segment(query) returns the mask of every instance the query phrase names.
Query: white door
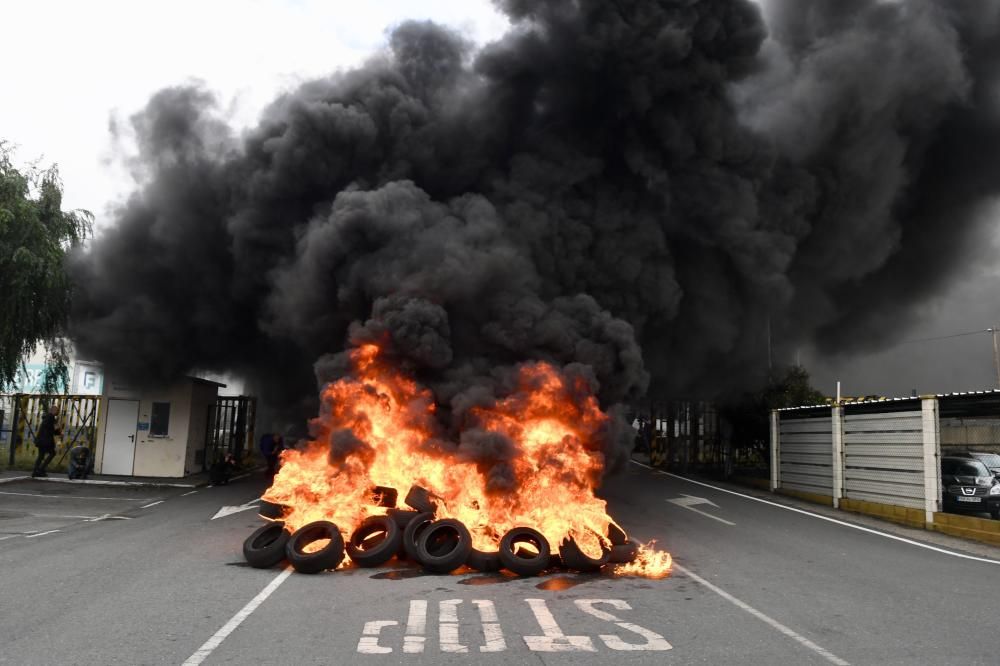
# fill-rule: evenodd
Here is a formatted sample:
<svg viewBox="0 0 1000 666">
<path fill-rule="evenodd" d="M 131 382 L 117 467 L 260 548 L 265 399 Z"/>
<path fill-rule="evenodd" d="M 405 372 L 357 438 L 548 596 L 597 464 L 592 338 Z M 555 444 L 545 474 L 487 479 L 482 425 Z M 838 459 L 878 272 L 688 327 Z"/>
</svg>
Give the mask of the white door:
<svg viewBox="0 0 1000 666">
<path fill-rule="evenodd" d="M 120 400 L 111 399 L 109 403 L 101 473 L 115 475 L 132 475 L 133 471 L 138 411 L 139 405 L 138 401 Z"/>
</svg>

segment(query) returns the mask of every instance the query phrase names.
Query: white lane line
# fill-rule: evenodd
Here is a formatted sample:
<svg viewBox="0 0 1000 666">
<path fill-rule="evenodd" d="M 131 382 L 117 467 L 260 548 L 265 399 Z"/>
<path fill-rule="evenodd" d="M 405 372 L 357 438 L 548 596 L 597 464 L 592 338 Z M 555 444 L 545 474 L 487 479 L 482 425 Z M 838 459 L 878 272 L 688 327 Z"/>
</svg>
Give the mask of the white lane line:
<svg viewBox="0 0 1000 666">
<path fill-rule="evenodd" d="M 59 499 L 94 500 L 121 501 L 132 502 L 147 501 L 151 498 L 129 498 L 107 497 L 76 496 L 68 495 L 57 495 L 38 493 L 27 493 L 0 491 L 0 495 L 20 496 L 31 497 L 39 497 Z"/>
<path fill-rule="evenodd" d="M 163 503 L 164 500 L 159 500 L 143 506 L 139 508 L 144 509 L 149 508 L 157 505 Z"/>
<path fill-rule="evenodd" d="M 1000 561 L 987 558 L 983 558 L 945 549 L 859 525 L 854 524 L 786 505 L 722 488 L 674 474 L 658 470 L 633 460 L 635 464 L 655 471 L 660 474 L 754 501 L 819 519 L 843 526 L 883 537 L 925 549 L 959 558 L 991 564 L 1000 565 Z"/>
<path fill-rule="evenodd" d="M 239 611 L 221 628 L 184 662 L 182 666 L 196 666 L 200 664 L 249 616 L 288 578 L 292 571 L 292 567 L 288 567 L 277 576 L 259 593 Z"/>
<path fill-rule="evenodd" d="M 0 541 L 16 537 L 22 535 L 15 534 L 13 535 L 11 535 L 0 537 Z"/>
<path fill-rule="evenodd" d="M 28 476 L 18 476 L 14 477 L 11 477 L 0 479 L 0 484 L 14 482 L 23 480 L 31 478 Z"/>
<path fill-rule="evenodd" d="M 182 494 L 181 497 L 192 495 L 197 493 L 199 491 L 195 490 L 194 491 L 190 491 Z"/>
<path fill-rule="evenodd" d="M 712 583 L 701 577 L 674 561 L 673 567 L 703 586 L 714 592 L 739 608 L 749 613 L 783 634 L 791 638 L 810 650 L 821 656 L 830 662 L 839 666 L 850 666 L 848 662 L 842 659 L 767 615 L 730 594 Z"/>
<path fill-rule="evenodd" d="M 60 532 L 57 528 L 56 530 L 52 530 L 36 533 L 25 535 L 25 538 L 33 538 L 55 533 Z"/>
</svg>

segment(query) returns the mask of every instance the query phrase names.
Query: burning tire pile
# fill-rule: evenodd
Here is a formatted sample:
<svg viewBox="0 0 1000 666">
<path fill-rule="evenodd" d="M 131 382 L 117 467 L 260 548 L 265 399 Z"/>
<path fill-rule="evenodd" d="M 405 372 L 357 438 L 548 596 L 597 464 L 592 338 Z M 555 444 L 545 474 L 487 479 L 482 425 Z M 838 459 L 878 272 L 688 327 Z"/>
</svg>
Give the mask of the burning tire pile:
<svg viewBox="0 0 1000 666">
<path fill-rule="evenodd" d="M 368 343 L 348 353 L 346 375 L 323 387 L 320 415 L 310 422 L 310 440 L 282 453 L 280 469 L 265 494 L 261 515 L 274 522 L 249 536 L 243 548 L 249 564 L 266 568 L 286 559 L 298 572 L 313 573 L 345 566 L 377 567 L 395 559 L 440 575 L 465 567 L 482 572 L 504 571 L 527 577 L 555 567 L 582 572 L 599 570 L 655 578 L 669 574 L 670 554 L 629 540 L 608 513 L 607 503 L 596 492 L 602 481 L 615 426 L 612 418 L 601 410 L 589 381 L 542 362 L 521 365 L 493 395 L 469 395 L 460 416 L 452 401 L 445 406 L 376 345 Z"/>
<path fill-rule="evenodd" d="M 505 570 L 520 576 L 534 576 L 553 568 L 585 572 L 596 572 L 606 565 L 625 565 L 635 562 L 642 546 L 613 523 L 608 524 L 607 534 L 598 539 L 602 551 L 596 556 L 586 553 L 572 537 L 564 538 L 555 550 L 542 533 L 530 526 L 515 527 L 506 531 L 494 552 L 475 549 L 470 531 L 459 519 L 436 517 L 437 507 L 427 489 L 413 485 L 404 500 L 407 509 L 396 507 L 396 489 L 375 488 L 372 499 L 387 511 L 381 515 L 371 515 L 355 528 L 346 543 L 338 525 L 326 520 L 312 521 L 290 533 L 281 519 L 283 506 L 265 501 L 260 514 L 269 521 L 246 539 L 242 550 L 249 565 L 258 568 L 269 568 L 286 560 L 299 573 L 312 574 L 339 568 L 347 557 L 358 567 L 379 567 L 394 559 L 410 562 L 432 574 L 448 574 L 463 567 L 482 573 L 491 573 Z"/>
</svg>

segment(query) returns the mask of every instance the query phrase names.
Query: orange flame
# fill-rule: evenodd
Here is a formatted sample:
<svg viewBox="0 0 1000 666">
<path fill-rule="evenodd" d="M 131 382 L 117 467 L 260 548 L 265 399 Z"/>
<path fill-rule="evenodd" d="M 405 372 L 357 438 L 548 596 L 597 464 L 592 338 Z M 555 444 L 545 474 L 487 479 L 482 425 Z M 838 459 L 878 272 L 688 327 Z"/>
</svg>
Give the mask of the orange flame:
<svg viewBox="0 0 1000 666">
<path fill-rule="evenodd" d="M 437 418 L 433 394 L 385 362 L 377 345 L 367 344 L 350 352 L 354 374 L 326 386 L 322 392 L 323 410 L 313 423 L 315 438 L 302 450 L 286 450 L 282 455 L 282 465 L 264 499 L 287 506 L 283 520 L 293 530 L 315 520 L 330 520 L 345 531 L 345 539 L 367 516 L 385 514 L 385 509 L 374 504 L 370 492 L 375 485 L 396 488 L 401 501 L 412 484 L 431 490 L 438 505 L 437 517 L 459 519 L 470 529 L 476 549 L 495 551 L 504 532 L 516 526 L 532 526 L 546 536 L 554 551 L 565 537 L 573 537 L 588 554 L 598 555 L 611 521 L 605 501 L 595 496 L 605 463 L 598 442 L 609 421 L 584 381 L 572 382 L 547 363 L 539 362 L 520 367 L 517 389 L 492 405 L 471 408 L 460 430 L 501 434 L 514 448 L 499 482 L 490 480 L 490 466 L 476 461 L 462 445 L 448 441 Z M 669 554 L 643 549 L 646 565 L 634 564 L 628 575 L 654 575 L 669 564 Z"/>
</svg>

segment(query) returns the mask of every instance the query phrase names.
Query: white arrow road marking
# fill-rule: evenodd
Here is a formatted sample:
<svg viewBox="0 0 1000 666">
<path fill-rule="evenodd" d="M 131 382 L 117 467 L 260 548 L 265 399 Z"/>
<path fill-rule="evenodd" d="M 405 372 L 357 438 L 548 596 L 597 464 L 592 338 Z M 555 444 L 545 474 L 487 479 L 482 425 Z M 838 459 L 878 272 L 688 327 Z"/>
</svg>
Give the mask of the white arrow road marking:
<svg viewBox="0 0 1000 666">
<path fill-rule="evenodd" d="M 218 512 L 210 519 L 213 520 L 240 512 L 257 508 L 257 505 L 261 499 L 258 498 L 239 506 L 222 506 Z"/>
<path fill-rule="evenodd" d="M 718 508 L 718 506 L 708 499 L 683 494 L 681 498 L 669 499 L 667 501 L 681 507 L 731 526 L 736 524 L 695 508 L 696 505 L 705 504 Z"/>
</svg>

